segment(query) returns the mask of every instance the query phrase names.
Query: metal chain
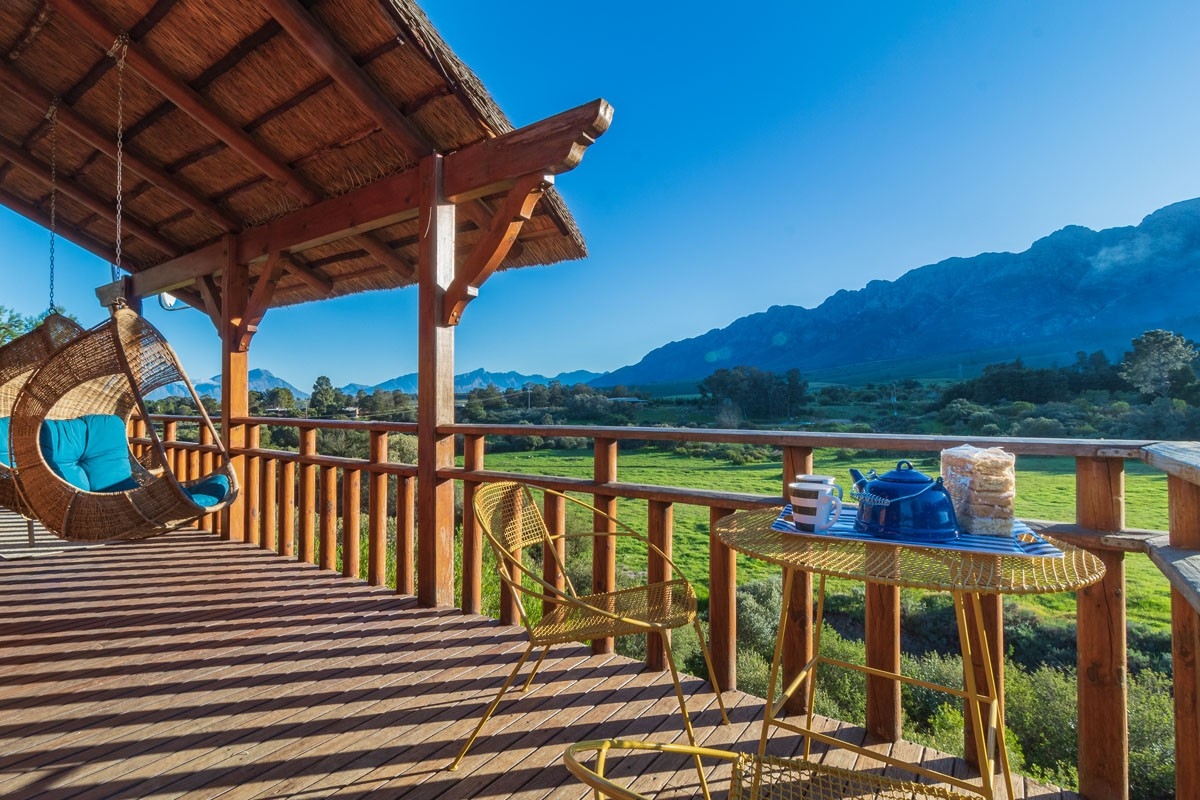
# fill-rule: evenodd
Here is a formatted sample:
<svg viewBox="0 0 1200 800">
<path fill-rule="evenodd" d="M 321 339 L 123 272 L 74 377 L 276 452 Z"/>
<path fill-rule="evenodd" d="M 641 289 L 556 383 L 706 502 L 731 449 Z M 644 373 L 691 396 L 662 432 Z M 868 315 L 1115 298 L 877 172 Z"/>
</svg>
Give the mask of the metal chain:
<svg viewBox="0 0 1200 800">
<path fill-rule="evenodd" d="M 54 97 L 45 117 L 50 122 L 50 138 L 51 154 L 50 223 L 49 270 L 49 297 L 48 314 L 56 313 L 55 298 L 55 263 L 57 212 L 57 112 L 60 98 Z"/>
<path fill-rule="evenodd" d="M 116 60 L 117 72 L 116 171 L 116 185 L 115 236 L 114 259 L 112 263 L 112 281 L 120 280 L 122 255 L 123 182 L 123 97 L 125 62 L 130 40 L 127 33 L 121 33 L 107 54 Z"/>
</svg>

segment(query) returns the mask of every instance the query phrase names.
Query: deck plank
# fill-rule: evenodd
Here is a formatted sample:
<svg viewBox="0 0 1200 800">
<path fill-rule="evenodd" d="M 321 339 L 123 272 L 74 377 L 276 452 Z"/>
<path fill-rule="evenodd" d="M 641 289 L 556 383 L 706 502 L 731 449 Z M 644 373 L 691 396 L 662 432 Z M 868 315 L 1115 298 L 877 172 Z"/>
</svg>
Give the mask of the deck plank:
<svg viewBox="0 0 1200 800">
<path fill-rule="evenodd" d="M 156 538 L 0 562 L 0 796 L 47 800 L 133 798 L 160 800 L 401 797 L 407 800 L 455 800 L 490 797 L 524 800 L 583 800 L 588 790 L 568 774 L 560 758 L 568 742 L 604 737 L 685 741 L 670 676 L 619 656 L 593 655 L 583 646 L 554 647 L 528 693 L 507 697 L 456 773 L 445 769 L 525 647 L 524 631 L 452 609 L 423 609 L 409 598 L 204 532 L 184 531 Z M 726 749 L 752 751 L 757 747 L 763 700 L 737 692 L 724 693 L 733 725 L 722 726 L 711 686 L 687 676 L 683 683 L 699 741 Z M 649 793 L 682 798 L 695 793 L 697 778 L 690 758 L 664 757 L 616 763 L 614 774 Z M 961 761 L 915 744 L 901 743 L 879 747 L 966 770 Z M 772 737 L 771 751 L 792 756 L 801 748 L 800 737 L 781 732 Z M 1033 799 L 1059 798 L 1059 790 L 1020 780 L 1018 794 Z M 854 755 L 817 746 L 813 759 L 853 766 Z M 706 764 L 707 776 L 718 795 L 728 784 L 728 767 Z M 817 725 L 862 742 L 863 729 L 818 718 Z"/>
</svg>

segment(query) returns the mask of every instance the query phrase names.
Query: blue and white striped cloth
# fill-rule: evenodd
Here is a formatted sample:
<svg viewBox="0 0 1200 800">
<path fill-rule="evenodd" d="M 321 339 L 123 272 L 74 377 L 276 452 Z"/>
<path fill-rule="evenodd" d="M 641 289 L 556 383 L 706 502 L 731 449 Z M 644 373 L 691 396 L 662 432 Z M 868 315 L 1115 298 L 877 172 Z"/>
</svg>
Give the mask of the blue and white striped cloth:
<svg viewBox="0 0 1200 800">
<path fill-rule="evenodd" d="M 877 537 L 854 529 L 856 508 L 847 506 L 831 528 L 816 533 L 800 532 L 791 518 L 791 505 L 787 504 L 771 526 L 773 530 L 793 534 L 853 541 L 877 543 L 884 542 L 905 546 L 1029 557 L 1063 557 L 1063 552 L 1048 542 L 1022 522 L 1018 520 L 1014 521 L 1014 533 L 1012 537 L 977 535 L 960 532 L 958 538 L 952 541 L 938 543 L 900 540 Z"/>
</svg>

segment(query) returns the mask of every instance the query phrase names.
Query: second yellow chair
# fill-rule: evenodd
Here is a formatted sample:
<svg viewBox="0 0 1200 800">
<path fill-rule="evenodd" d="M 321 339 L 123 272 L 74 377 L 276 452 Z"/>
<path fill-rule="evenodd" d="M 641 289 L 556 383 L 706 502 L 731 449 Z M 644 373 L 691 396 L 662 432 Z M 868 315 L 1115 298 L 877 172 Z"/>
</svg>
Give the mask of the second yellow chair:
<svg viewBox="0 0 1200 800">
<path fill-rule="evenodd" d="M 529 638 L 528 646 L 449 768 L 455 770 L 536 647 L 542 650 L 521 691 L 529 687 L 552 645 L 633 634 L 659 634 L 671 673 L 688 740 L 695 746 L 696 741 L 667 632 L 691 624 L 696 632 L 710 677 L 714 675 L 711 659 L 697 616 L 697 599 L 691 584 L 662 550 L 625 524 L 589 505 L 562 493 L 544 490 L 612 521 L 618 530 L 552 536 L 527 486 L 513 481 L 485 484 L 475 492 L 474 509 L 487 540 L 498 559 L 500 576 L 511 595 Z M 665 563 L 669 570 L 666 580 L 614 591 L 579 595 L 567 575 L 559 540 L 613 536 L 634 538 Z M 553 559 L 560 581 L 550 582 L 527 566 L 522 559 L 522 550 L 540 545 L 543 559 Z M 725 724 L 730 722 L 714 678 L 713 685 Z M 541 615 L 531 614 L 530 602 L 542 605 Z"/>
</svg>

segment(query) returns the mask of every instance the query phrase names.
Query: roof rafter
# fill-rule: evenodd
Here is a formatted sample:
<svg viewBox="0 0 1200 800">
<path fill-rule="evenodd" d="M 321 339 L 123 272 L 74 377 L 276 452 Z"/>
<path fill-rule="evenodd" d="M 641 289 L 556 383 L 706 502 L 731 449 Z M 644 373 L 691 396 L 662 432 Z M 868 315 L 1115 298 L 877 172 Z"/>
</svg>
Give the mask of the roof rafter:
<svg viewBox="0 0 1200 800">
<path fill-rule="evenodd" d="M 321 200 L 321 194 L 306 181 L 255 141 L 241 128 L 231 122 L 205 98 L 180 80 L 134 42 L 130 42 L 126 54 L 126 65 L 181 110 L 257 168 L 284 186 L 286 190 L 308 207 Z M 54 6 L 68 17 L 96 44 L 106 50 L 117 38 L 118 32 L 81 0 L 51 0 Z M 364 237 L 357 243 L 375 259 L 404 278 L 411 278 L 415 273 L 414 266 L 382 243 L 369 237 Z"/>
<path fill-rule="evenodd" d="M 369 76 L 311 15 L 307 10 L 294 0 L 258 0 L 260 4 L 356 102 L 367 113 L 391 136 L 397 140 L 414 160 L 432 153 L 436 150 L 426 137 L 388 99 Z"/>
<path fill-rule="evenodd" d="M 242 227 L 234 217 L 200 196 L 158 167 L 148 162 L 127 147 L 124 153 L 124 164 L 131 171 L 141 176 L 181 202 L 224 231 L 232 233 Z M 78 136 L 92 147 L 110 157 L 115 159 L 116 149 L 115 138 L 99 131 L 70 106 L 60 103 L 56 113 L 63 128 Z M 0 64 L 0 86 L 35 109 L 39 114 L 44 114 L 54 100 L 53 95 L 8 66 Z"/>
<path fill-rule="evenodd" d="M 115 222 L 116 214 L 112 202 L 63 177 L 58 177 L 55 182 L 59 191 L 110 222 Z M 51 185 L 51 168 L 0 137 L 0 155 L 18 168 Z M 160 235 L 146 224 L 134 218 L 126 211 L 123 215 L 123 226 L 151 246 L 170 257 L 178 257 L 183 252 L 179 246 Z"/>
</svg>

